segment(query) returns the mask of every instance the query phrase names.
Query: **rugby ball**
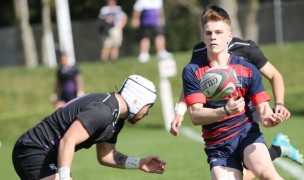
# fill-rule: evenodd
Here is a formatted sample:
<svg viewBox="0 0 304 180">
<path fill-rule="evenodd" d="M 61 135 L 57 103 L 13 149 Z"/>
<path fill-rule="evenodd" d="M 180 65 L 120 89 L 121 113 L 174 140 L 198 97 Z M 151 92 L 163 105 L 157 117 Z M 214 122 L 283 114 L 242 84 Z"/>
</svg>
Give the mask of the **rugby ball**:
<svg viewBox="0 0 304 180">
<path fill-rule="evenodd" d="M 218 65 L 220 66 L 215 66 L 207 70 L 203 75 L 200 82 L 200 86 L 203 93 L 208 99 L 217 100 L 223 99 L 228 96 L 236 90 L 237 77 L 235 72 L 231 67 L 224 65 Z"/>
</svg>

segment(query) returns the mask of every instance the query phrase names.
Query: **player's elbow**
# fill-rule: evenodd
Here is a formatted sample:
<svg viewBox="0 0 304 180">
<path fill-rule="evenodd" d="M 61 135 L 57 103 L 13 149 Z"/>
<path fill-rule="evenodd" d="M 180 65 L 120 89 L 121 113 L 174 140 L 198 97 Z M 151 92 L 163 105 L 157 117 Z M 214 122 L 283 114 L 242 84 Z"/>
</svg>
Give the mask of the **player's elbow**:
<svg viewBox="0 0 304 180">
<path fill-rule="evenodd" d="M 201 125 L 201 123 L 198 118 L 192 117 L 190 117 L 190 119 L 193 125 Z"/>
</svg>

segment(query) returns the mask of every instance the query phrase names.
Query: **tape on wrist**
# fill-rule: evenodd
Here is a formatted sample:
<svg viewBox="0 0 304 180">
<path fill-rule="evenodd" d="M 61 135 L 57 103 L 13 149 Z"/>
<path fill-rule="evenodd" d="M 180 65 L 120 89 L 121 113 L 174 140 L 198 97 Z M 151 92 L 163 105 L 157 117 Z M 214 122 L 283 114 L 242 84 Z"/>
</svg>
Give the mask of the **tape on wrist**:
<svg viewBox="0 0 304 180">
<path fill-rule="evenodd" d="M 187 110 L 187 106 L 184 104 L 177 103 L 175 107 L 175 113 L 177 114 L 184 115 Z"/>
<path fill-rule="evenodd" d="M 68 167 L 62 167 L 58 169 L 59 176 L 59 180 L 70 180 L 70 168 Z"/>
<path fill-rule="evenodd" d="M 224 111 L 225 110 L 227 116 L 230 116 L 231 115 L 226 108 L 226 104 L 224 107 Z"/>
<path fill-rule="evenodd" d="M 140 158 L 130 157 L 128 157 L 125 164 L 125 168 L 131 169 L 135 169 L 139 168 L 139 166 Z"/>
</svg>

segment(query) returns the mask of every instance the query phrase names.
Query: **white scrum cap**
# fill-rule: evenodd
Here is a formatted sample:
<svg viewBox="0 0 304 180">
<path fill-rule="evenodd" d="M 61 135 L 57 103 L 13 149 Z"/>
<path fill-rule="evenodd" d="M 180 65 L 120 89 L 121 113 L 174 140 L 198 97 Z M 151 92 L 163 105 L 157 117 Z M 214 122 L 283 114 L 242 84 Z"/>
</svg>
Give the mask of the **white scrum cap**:
<svg viewBox="0 0 304 180">
<path fill-rule="evenodd" d="M 129 109 L 130 114 L 128 118 L 129 119 L 133 119 L 143 107 L 149 104 L 153 105 L 156 99 L 157 94 L 155 86 L 152 82 L 145 78 L 141 76 L 137 75 L 130 75 L 124 82 L 118 93 L 120 93 L 125 101 Z"/>
</svg>

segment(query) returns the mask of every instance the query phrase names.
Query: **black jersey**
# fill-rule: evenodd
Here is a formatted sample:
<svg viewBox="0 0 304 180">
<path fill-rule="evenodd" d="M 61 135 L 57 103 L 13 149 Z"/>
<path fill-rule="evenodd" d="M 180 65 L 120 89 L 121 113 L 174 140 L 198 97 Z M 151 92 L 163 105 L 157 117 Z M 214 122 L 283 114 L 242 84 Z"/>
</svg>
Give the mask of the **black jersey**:
<svg viewBox="0 0 304 180">
<path fill-rule="evenodd" d="M 103 94 L 91 94 L 76 98 L 66 104 L 64 107 L 60 108 L 50 115 L 45 118 L 38 124 L 34 127 L 26 132 L 26 135 L 35 142 L 38 146 L 43 147 L 47 149 L 57 149 L 59 145 L 60 140 L 71 125 L 76 119 L 80 120 L 83 126 L 89 134 L 89 138 L 85 141 L 76 146 L 75 152 L 76 151 L 82 148 L 89 148 L 94 144 L 99 142 L 103 142 L 116 143 L 117 139 L 117 136 L 125 124 L 123 119 L 118 119 L 119 115 L 119 104 L 117 99 L 114 93 L 105 93 Z"/>
<path fill-rule="evenodd" d="M 233 37 L 232 41 L 230 42 L 228 47 L 228 51 L 233 53 L 244 58 L 249 62 L 251 63 L 259 69 L 260 69 L 266 64 L 268 60 L 267 59 L 261 51 L 257 44 L 250 40 L 243 40 L 239 38 Z M 206 47 L 204 43 L 202 42 L 195 45 L 193 51 L 191 60 L 192 59 L 193 59 L 200 55 Z"/>
<path fill-rule="evenodd" d="M 80 70 L 75 66 L 69 66 L 71 67 L 63 68 L 65 67 L 60 67 L 57 71 L 57 73 L 56 73 L 59 85 L 60 91 L 62 92 L 73 93 L 77 92 L 77 86 L 76 77 L 79 73 L 80 75 Z"/>
</svg>

